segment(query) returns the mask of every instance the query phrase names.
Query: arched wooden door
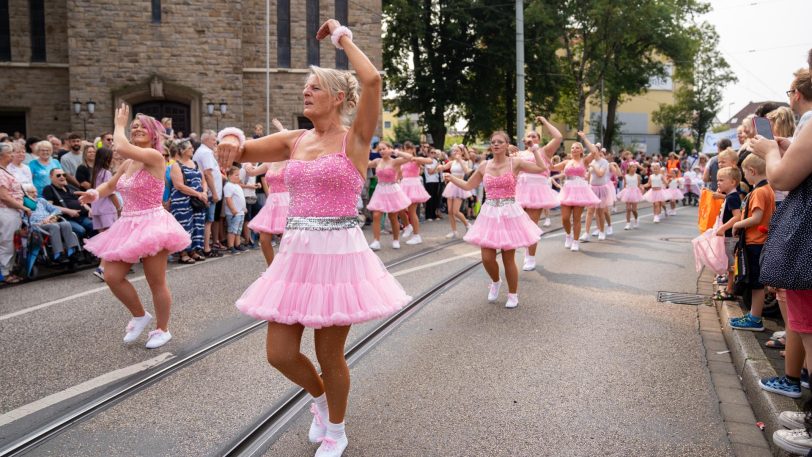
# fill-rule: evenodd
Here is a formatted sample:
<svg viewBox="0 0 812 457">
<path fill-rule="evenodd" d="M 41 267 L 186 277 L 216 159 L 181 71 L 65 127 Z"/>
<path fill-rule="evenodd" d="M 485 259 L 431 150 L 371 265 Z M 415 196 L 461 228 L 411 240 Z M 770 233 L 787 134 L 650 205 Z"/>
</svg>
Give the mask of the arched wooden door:
<svg viewBox="0 0 812 457">
<path fill-rule="evenodd" d="M 163 117 L 168 117 L 172 119 L 172 125 L 175 132 L 183 132 L 184 137 L 188 137 L 191 132 L 190 105 L 181 103 L 168 101 L 151 101 L 133 105 L 133 113 L 142 113 L 153 117 L 160 121 Z"/>
</svg>

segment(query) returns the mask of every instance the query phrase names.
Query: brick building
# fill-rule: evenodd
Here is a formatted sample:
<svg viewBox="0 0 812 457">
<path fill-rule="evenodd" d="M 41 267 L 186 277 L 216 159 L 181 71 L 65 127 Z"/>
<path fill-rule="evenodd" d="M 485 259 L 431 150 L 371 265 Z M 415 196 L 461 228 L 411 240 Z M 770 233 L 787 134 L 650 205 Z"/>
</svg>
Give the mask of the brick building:
<svg viewBox="0 0 812 457">
<path fill-rule="evenodd" d="M 29 136 L 86 131 L 90 138 L 112 129 L 114 107 L 125 101 L 137 112 L 173 119 L 174 129 L 187 133 L 227 125 L 238 125 L 250 132 L 256 122 L 266 125 L 266 75 L 270 86 L 269 118 L 278 117 L 287 128 L 307 127 L 307 119 L 302 117 L 301 92 L 309 64 L 346 69 L 346 56 L 328 41 L 316 42 L 315 33 L 323 21 L 334 17 L 353 28 L 356 43 L 368 54 L 377 68 L 381 69 L 381 0 L 269 0 L 269 15 L 264 0 L 0 0 L 0 132 L 20 131 Z M 95 114 L 87 113 L 88 100 L 95 102 Z M 81 114 L 74 113 L 74 101 L 81 102 Z M 221 101 L 227 105 L 225 114 L 220 114 Z M 208 114 L 208 104 L 214 104 L 214 114 Z M 268 48 L 266 53 L 266 30 L 270 30 Z"/>
</svg>

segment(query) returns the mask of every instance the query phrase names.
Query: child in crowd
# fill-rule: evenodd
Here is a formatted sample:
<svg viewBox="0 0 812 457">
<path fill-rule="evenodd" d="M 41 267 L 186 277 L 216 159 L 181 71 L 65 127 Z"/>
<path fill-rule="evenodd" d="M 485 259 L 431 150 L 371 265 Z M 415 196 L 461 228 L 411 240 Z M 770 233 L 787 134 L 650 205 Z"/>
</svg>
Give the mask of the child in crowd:
<svg viewBox="0 0 812 457">
<path fill-rule="evenodd" d="M 725 237 L 725 249 L 728 260 L 728 266 L 727 287 L 725 292 L 719 292 L 716 298 L 722 300 L 731 300 L 734 298 L 733 293 L 734 271 L 734 252 L 736 245 L 737 239 L 733 237 L 733 225 L 741 220 L 741 207 L 742 203 L 741 194 L 738 189 L 741 178 L 741 174 L 737 167 L 726 167 L 718 169 L 717 176 L 717 190 L 725 195 L 725 200 L 721 214 L 723 224 L 718 230 L 716 235 Z"/>
<path fill-rule="evenodd" d="M 632 161 L 627 164 L 624 180 L 624 188 L 619 195 L 619 199 L 626 204 L 626 225 L 623 230 L 628 230 L 638 227 L 638 203 L 643 200 L 643 188 L 640 181 L 640 177 L 637 172 L 640 163 Z M 634 216 L 634 221 L 630 220 L 632 215 Z"/>
<path fill-rule="evenodd" d="M 683 178 L 684 194 L 683 205 L 698 206 L 699 196 L 704 183 L 702 178 L 701 169 L 697 163 L 690 171 L 685 173 Z"/>
<path fill-rule="evenodd" d="M 668 194 L 665 188 L 666 183 L 666 179 L 663 174 L 661 166 L 658 162 L 651 163 L 651 171 L 649 177 L 649 182 L 644 187 L 649 189 L 644 195 L 644 199 L 653 204 L 653 223 L 660 223 L 660 215 L 665 206 L 665 203 L 668 199 Z"/>
<path fill-rule="evenodd" d="M 676 215 L 676 209 L 677 201 L 682 200 L 684 195 L 679 188 L 682 180 L 679 176 L 679 170 L 676 168 L 670 168 L 668 172 L 669 176 L 667 192 L 669 201 L 670 208 L 665 210 L 667 215 Z"/>
<path fill-rule="evenodd" d="M 763 331 L 764 327 L 761 316 L 763 309 L 765 297 L 764 286 L 759 282 L 760 268 L 760 254 L 767 237 L 767 229 L 775 209 L 775 194 L 767 182 L 766 171 L 766 161 L 751 153 L 742 163 L 745 179 L 753 187 L 750 194 L 745 198 L 743 219 L 733 225 L 734 232 L 743 231 L 743 243 L 745 262 L 745 271 L 747 278 L 747 286 L 751 295 L 751 308 L 749 313 L 739 318 L 730 319 L 729 325 L 735 329 L 755 331 Z"/>
<path fill-rule="evenodd" d="M 241 233 L 245 215 L 247 208 L 244 192 L 241 186 L 240 173 L 240 167 L 233 166 L 229 170 L 227 176 L 228 182 L 224 185 L 223 192 L 226 207 L 225 210 L 227 225 L 227 245 L 232 255 L 247 249 L 240 246 L 239 239 Z"/>
</svg>

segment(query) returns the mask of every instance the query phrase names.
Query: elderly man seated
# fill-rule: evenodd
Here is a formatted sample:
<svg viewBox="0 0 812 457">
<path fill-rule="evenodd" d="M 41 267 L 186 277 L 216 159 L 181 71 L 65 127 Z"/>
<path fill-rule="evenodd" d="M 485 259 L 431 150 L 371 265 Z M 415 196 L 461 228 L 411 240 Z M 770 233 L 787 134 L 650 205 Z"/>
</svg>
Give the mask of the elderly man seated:
<svg viewBox="0 0 812 457">
<path fill-rule="evenodd" d="M 65 171 L 61 169 L 52 169 L 50 173 L 51 184 L 43 188 L 42 197 L 61 210 L 63 215 L 70 224 L 73 230 L 80 239 L 88 237 L 93 234 L 93 228 L 91 219 L 89 217 L 90 206 L 80 204 L 76 193 L 79 189 L 72 186 L 67 183 Z"/>
</svg>

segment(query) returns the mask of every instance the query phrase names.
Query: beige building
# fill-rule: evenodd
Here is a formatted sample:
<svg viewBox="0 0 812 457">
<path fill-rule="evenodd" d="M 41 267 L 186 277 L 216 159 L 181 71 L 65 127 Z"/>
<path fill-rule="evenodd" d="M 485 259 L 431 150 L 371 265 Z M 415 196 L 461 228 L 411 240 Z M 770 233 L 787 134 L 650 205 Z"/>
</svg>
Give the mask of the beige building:
<svg viewBox="0 0 812 457">
<path fill-rule="evenodd" d="M 91 138 L 113 128 L 114 107 L 123 102 L 130 104 L 134 111 L 173 119 L 173 128 L 187 133 L 234 124 L 252 132 L 253 124 L 266 124 L 275 116 L 288 128 L 307 127 L 309 122 L 302 115 L 301 92 L 309 64 L 346 69 L 346 56 L 327 40 L 315 41 L 316 31 L 325 20 L 334 17 L 353 28 L 354 39 L 378 68 L 382 68 L 380 0 L 270 0 L 269 15 L 263 0 L 0 0 L 0 132 L 19 131 L 30 137 L 74 131 Z M 266 52 L 266 30 L 270 31 L 267 45 L 270 52 Z M 88 113 L 89 102 L 93 102 L 94 112 Z"/>
</svg>

